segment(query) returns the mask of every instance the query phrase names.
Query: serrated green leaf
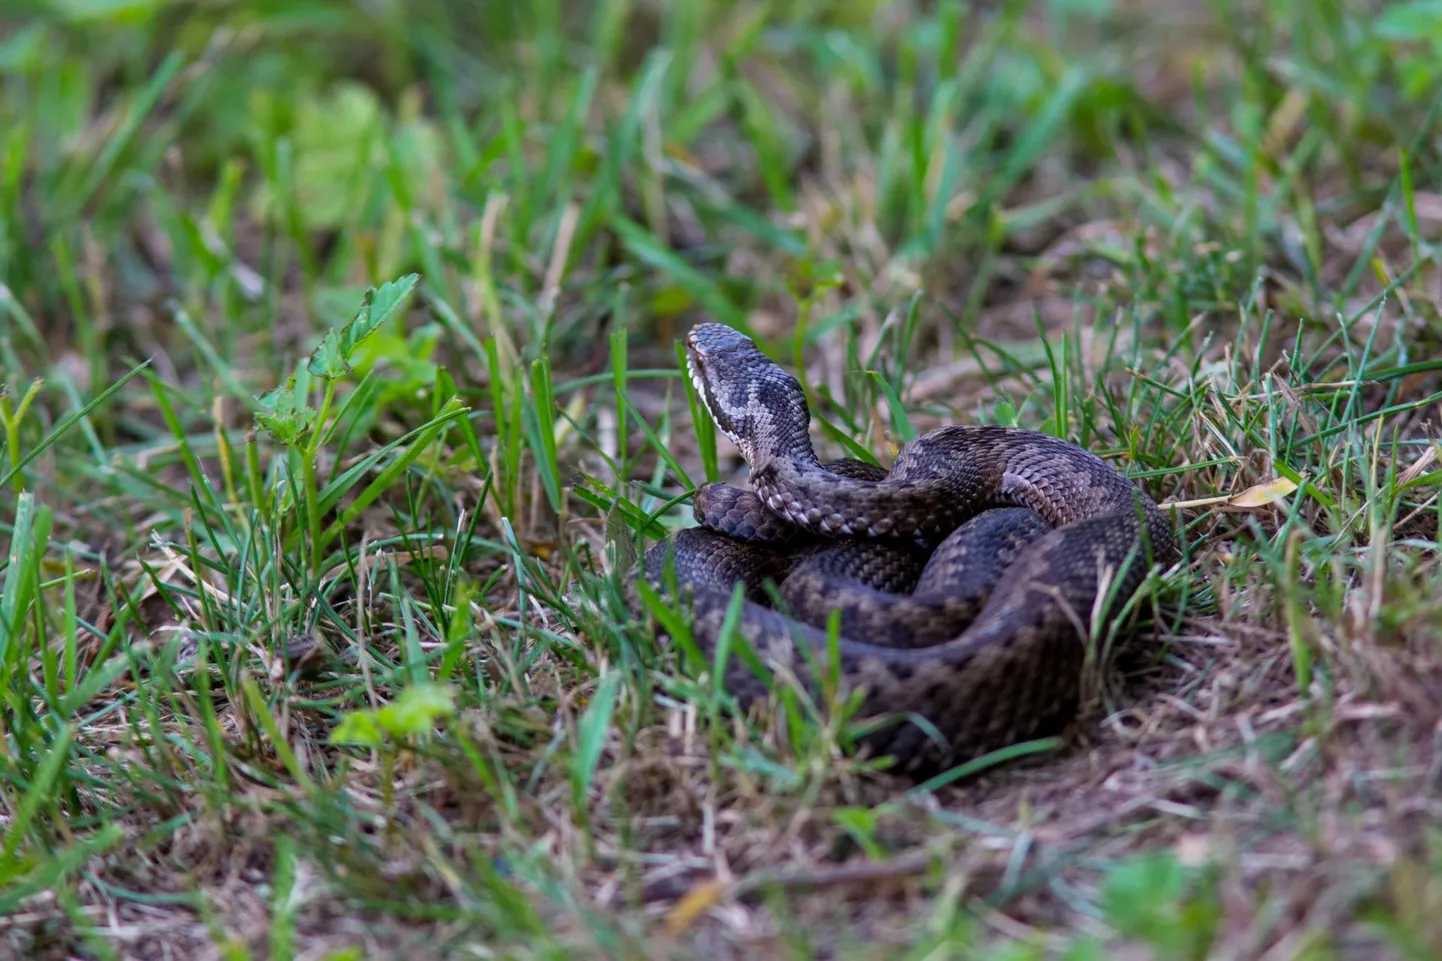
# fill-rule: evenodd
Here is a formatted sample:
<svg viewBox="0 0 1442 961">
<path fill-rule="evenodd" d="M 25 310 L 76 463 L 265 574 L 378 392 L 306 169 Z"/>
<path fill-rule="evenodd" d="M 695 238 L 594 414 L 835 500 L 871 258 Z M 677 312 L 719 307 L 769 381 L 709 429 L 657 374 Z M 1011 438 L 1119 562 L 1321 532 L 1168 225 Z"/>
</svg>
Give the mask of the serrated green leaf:
<svg viewBox="0 0 1442 961">
<path fill-rule="evenodd" d="M 347 323 L 330 329 L 310 356 L 305 368 L 313 375 L 334 379 L 350 372 L 349 359 L 359 343 L 377 330 L 413 291 L 420 277 L 413 273 L 367 290 L 360 308 L 353 319 Z"/>
</svg>

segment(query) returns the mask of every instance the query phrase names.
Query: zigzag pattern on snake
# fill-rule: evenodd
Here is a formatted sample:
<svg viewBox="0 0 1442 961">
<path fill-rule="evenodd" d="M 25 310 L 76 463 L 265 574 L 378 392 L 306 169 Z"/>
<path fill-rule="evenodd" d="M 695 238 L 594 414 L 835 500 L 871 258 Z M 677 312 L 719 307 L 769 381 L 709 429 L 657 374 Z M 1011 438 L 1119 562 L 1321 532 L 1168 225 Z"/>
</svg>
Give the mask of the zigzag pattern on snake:
<svg viewBox="0 0 1442 961">
<path fill-rule="evenodd" d="M 749 463 L 751 490 L 711 483 L 698 489 L 694 509 L 699 526 L 680 532 L 648 550 L 641 575 L 664 587 L 669 569 L 694 604 L 693 638 L 707 656 L 715 649 L 735 584 L 746 587 L 738 628 L 761 656 L 812 683 L 796 645 L 809 645 L 814 660 L 826 659 L 826 616 L 840 611 L 839 671 L 845 685 L 865 691 L 862 715 L 919 715 L 934 731 L 901 717 L 865 738 L 874 754 L 893 756 L 900 770 L 921 775 L 1027 739 L 1058 733 L 1077 711 L 1089 628 L 1136 592 L 1154 562 L 1168 567 L 1178 555 L 1170 524 L 1155 502 L 1110 464 L 1080 447 L 1040 432 L 993 426 L 947 426 L 918 437 L 901 448 L 889 471 L 856 461 L 819 462 L 809 437 L 810 413 L 801 385 L 742 334 L 724 325 L 709 323 L 692 328 L 685 341 L 690 376 L 710 415 Z M 765 684 L 733 656 L 723 682 L 747 706 L 765 693 Z M 767 585 L 779 585 L 786 613 L 773 607 Z"/>
</svg>

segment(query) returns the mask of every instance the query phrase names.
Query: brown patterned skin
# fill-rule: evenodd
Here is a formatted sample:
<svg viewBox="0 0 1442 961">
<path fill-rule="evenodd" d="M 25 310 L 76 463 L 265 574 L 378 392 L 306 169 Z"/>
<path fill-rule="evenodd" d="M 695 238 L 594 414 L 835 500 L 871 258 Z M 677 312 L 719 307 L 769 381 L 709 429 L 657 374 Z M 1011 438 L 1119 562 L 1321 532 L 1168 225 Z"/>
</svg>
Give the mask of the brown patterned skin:
<svg viewBox="0 0 1442 961">
<path fill-rule="evenodd" d="M 686 342 L 690 374 L 716 425 L 736 443 L 751 468 L 751 490 L 708 484 L 699 489 L 694 512 L 700 525 L 652 548 L 645 560 L 645 576 L 661 585 L 668 559 L 694 605 L 693 638 L 705 653 L 714 650 L 735 583 L 747 585 L 738 627 L 762 657 L 811 683 L 806 663 L 826 659 L 825 615 L 833 608 L 841 610 L 840 675 L 848 686 L 864 689 L 863 716 L 891 715 L 896 719 L 865 739 L 875 754 L 893 756 L 900 770 L 921 775 L 1014 743 L 1058 732 L 1075 713 L 1090 629 L 1135 592 L 1153 563 L 1169 566 L 1178 556 L 1170 525 L 1154 501 L 1106 462 L 1077 446 L 1038 432 L 991 426 L 952 426 L 933 431 L 903 446 L 889 471 L 856 462 L 820 463 L 809 440 L 810 413 L 799 384 L 738 332 L 717 323 L 693 328 Z M 734 656 L 727 665 L 725 683 L 745 705 L 766 694 L 765 684 Z M 777 584 L 791 617 L 771 607 L 767 581 Z M 905 717 L 921 716 L 941 740 Z M 810 655 L 798 656 L 796 644 L 810 645 Z"/>
</svg>

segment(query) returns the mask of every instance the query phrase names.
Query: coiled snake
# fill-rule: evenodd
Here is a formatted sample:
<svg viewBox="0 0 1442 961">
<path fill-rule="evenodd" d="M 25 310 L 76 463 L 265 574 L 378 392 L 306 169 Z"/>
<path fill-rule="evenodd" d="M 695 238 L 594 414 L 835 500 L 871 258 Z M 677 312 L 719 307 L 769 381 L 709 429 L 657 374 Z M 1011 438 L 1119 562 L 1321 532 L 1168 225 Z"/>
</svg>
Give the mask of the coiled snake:
<svg viewBox="0 0 1442 961">
<path fill-rule="evenodd" d="M 746 590 L 736 627 L 760 655 L 815 686 L 806 663 L 827 658 L 827 616 L 834 608 L 840 614 L 839 676 L 847 688 L 864 688 L 862 716 L 897 715 L 864 738 L 875 754 L 893 756 L 899 770 L 921 773 L 956 764 L 1013 743 L 1058 732 L 1077 711 L 1089 629 L 1137 591 L 1151 563 L 1171 564 L 1178 554 L 1169 522 L 1154 501 L 1098 456 L 1048 434 L 995 426 L 946 426 L 903 445 L 889 471 L 857 461 L 819 462 L 809 438 L 810 412 L 801 386 L 743 335 L 724 325 L 707 323 L 692 328 L 685 343 L 692 382 L 718 428 L 736 444 L 750 467 L 751 491 L 722 484 L 702 485 L 694 501 L 698 527 L 685 529 L 649 549 L 642 574 L 658 587 L 670 583 L 667 564 L 694 604 L 693 639 L 708 657 L 715 651 L 736 583 Z M 745 706 L 764 694 L 767 686 L 734 654 L 723 681 Z M 777 585 L 787 613 L 771 606 L 767 583 Z"/>
</svg>

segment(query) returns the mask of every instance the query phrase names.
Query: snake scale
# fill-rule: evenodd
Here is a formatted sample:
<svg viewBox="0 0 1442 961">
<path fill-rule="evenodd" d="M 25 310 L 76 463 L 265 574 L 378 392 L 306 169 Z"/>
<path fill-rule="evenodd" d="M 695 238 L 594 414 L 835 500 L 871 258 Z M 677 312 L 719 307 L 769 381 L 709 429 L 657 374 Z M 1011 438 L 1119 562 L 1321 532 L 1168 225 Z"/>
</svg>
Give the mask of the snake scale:
<svg viewBox="0 0 1442 961">
<path fill-rule="evenodd" d="M 810 411 L 801 385 L 740 333 L 722 324 L 703 323 L 686 335 L 687 364 L 695 389 L 718 428 L 736 444 L 750 468 L 750 490 L 720 483 L 700 486 L 693 504 L 698 524 L 654 545 L 646 554 L 640 574 L 659 587 L 675 583 L 693 603 L 692 637 L 708 659 L 715 651 L 736 584 L 746 592 L 736 625 L 760 656 L 817 689 L 807 665 L 827 658 L 827 615 L 840 612 L 839 677 L 847 689 L 863 689 L 862 717 L 893 716 L 862 739 L 875 754 L 892 756 L 898 770 L 921 775 L 1021 741 L 1060 732 L 1078 708 L 1089 629 L 1137 591 L 1153 562 L 1168 566 L 1178 555 L 1170 524 L 1156 503 L 1114 467 L 1080 447 L 1041 432 L 995 426 L 945 426 L 904 444 L 889 470 L 855 461 L 820 462 L 809 439 Z M 766 694 L 766 684 L 734 654 L 728 659 L 724 683 L 746 707 Z"/>
</svg>

